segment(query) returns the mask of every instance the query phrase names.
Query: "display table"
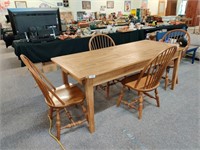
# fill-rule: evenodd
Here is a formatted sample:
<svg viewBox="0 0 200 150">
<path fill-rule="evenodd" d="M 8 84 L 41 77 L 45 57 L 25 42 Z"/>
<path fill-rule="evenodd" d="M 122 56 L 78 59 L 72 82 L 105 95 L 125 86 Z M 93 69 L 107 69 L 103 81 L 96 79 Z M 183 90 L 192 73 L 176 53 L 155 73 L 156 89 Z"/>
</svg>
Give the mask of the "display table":
<svg viewBox="0 0 200 150">
<path fill-rule="evenodd" d="M 61 40 L 57 39 L 53 41 L 48 42 L 36 43 L 25 42 L 24 40 L 14 40 L 12 46 L 14 47 L 16 56 L 20 59 L 20 55 L 23 54 L 27 56 L 31 61 L 35 63 L 40 62 L 45 62 L 49 61 L 53 57 L 70 54 L 75 53 L 83 52 L 89 50 L 88 45 L 90 37 L 85 37 L 83 38 L 69 39 Z M 132 42 L 133 41 L 137 41 L 145 39 L 144 32 L 143 30 L 134 30 L 136 31 L 122 33 L 118 32 L 117 33 L 107 34 L 115 41 L 116 45 Z M 22 66 L 24 65 L 22 62 Z"/>
<path fill-rule="evenodd" d="M 11 28 L 3 28 L 2 31 L 3 39 L 6 45 L 7 48 L 8 46 L 12 45 L 12 41 L 13 42 L 15 38 L 14 39 L 13 33 Z"/>
<path fill-rule="evenodd" d="M 17 40 L 13 41 L 12 46 L 14 47 L 16 56 L 20 59 L 20 55 L 23 54 L 27 56 L 31 61 L 35 63 L 40 62 L 48 62 L 53 57 L 70 54 L 75 53 L 83 52 L 89 50 L 88 45 L 90 37 L 85 37 L 83 38 L 70 39 L 62 40 L 56 39 L 56 40 L 48 42 L 34 43 L 26 42 L 23 40 Z M 171 25 L 167 26 L 163 26 L 147 29 L 136 30 L 128 32 L 120 32 L 112 33 L 108 34 L 114 41 L 116 45 L 132 42 L 136 41 L 143 40 L 146 38 L 146 34 L 150 32 L 152 32 L 163 29 L 171 30 L 174 29 L 186 27 L 186 25 Z M 22 66 L 24 65 L 22 62 Z"/>
<path fill-rule="evenodd" d="M 175 29 L 185 29 L 186 30 L 187 29 L 187 25 L 183 24 L 178 24 L 180 25 L 164 25 L 154 28 L 150 28 L 145 30 L 145 33 L 149 33 L 164 29 L 168 29 L 166 30 L 169 31 Z"/>
</svg>

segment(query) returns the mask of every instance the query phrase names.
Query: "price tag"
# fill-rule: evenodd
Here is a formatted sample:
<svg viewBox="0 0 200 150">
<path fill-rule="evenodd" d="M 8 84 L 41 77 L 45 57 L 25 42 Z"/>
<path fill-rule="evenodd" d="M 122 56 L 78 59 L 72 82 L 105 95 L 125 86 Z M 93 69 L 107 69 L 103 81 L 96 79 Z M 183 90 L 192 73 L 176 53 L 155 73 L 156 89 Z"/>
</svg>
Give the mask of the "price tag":
<svg viewBox="0 0 200 150">
<path fill-rule="evenodd" d="M 91 79 L 96 77 L 96 75 L 89 75 L 90 80 Z"/>
</svg>

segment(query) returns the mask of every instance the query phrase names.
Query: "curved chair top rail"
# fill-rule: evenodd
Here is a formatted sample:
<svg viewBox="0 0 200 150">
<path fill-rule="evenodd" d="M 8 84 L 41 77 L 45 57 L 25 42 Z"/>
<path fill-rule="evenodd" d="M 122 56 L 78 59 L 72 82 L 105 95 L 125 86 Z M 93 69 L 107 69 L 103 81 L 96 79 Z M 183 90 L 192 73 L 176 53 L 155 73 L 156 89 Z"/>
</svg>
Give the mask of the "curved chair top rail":
<svg viewBox="0 0 200 150">
<path fill-rule="evenodd" d="M 176 44 L 178 43 L 180 47 L 184 47 L 183 53 L 185 53 L 189 47 L 190 43 L 190 36 L 188 32 L 182 29 L 175 29 L 170 31 L 169 31 L 162 37 L 161 41 L 164 42 L 169 43 Z"/>
<path fill-rule="evenodd" d="M 92 36 L 89 41 L 89 50 L 94 50 L 108 47 L 115 46 L 115 43 L 111 37 L 105 34 L 96 34 Z"/>
</svg>

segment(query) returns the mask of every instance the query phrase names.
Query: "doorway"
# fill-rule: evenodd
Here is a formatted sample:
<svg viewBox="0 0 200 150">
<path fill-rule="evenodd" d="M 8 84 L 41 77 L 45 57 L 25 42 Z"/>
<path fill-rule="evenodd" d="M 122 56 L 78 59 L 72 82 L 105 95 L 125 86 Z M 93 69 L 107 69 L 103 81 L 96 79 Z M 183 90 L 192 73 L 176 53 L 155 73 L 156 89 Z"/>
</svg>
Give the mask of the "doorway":
<svg viewBox="0 0 200 150">
<path fill-rule="evenodd" d="M 167 0 L 166 14 L 165 12 L 166 16 L 172 16 L 176 15 L 176 14 L 177 0 Z"/>
</svg>

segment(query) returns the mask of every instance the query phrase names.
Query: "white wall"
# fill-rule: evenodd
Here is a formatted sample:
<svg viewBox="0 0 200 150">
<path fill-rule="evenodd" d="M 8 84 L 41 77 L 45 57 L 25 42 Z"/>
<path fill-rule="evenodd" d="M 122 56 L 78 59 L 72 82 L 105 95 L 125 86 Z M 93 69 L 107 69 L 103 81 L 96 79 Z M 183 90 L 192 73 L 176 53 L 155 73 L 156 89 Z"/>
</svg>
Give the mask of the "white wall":
<svg viewBox="0 0 200 150">
<path fill-rule="evenodd" d="M 96 12 L 99 12 L 101 6 L 106 6 L 107 0 L 90 0 L 91 2 L 91 10 L 88 10 L 82 9 L 82 1 L 80 0 L 69 0 L 69 7 L 60 7 L 60 11 L 72 11 L 72 13 L 74 16 L 75 20 L 77 19 L 76 14 L 77 11 Z M 130 14 L 126 12 L 124 12 L 124 0 L 115 0 L 114 3 L 114 9 L 107 9 L 106 7 L 105 12 L 108 14 L 115 12 L 122 11 L 122 13 L 126 14 Z M 38 6 L 42 3 L 40 2 L 45 2 L 41 0 L 27 0 L 27 3 L 28 7 Z M 131 3 L 131 7 L 134 8 L 140 8 L 141 2 L 141 0 L 132 0 Z M 48 4 L 52 7 L 57 7 L 57 2 L 63 2 L 59 0 L 48 0 Z"/>
<path fill-rule="evenodd" d="M 106 6 L 107 0 L 90 0 L 91 2 L 91 10 L 83 10 L 82 7 L 82 0 L 69 0 L 69 7 L 59 7 L 61 12 L 64 11 L 71 11 L 73 15 L 75 20 L 77 19 L 76 14 L 77 11 L 96 12 L 99 12 L 101 6 Z M 57 2 L 62 2 L 62 0 L 20 0 L 22 1 L 26 1 L 27 3 L 27 7 L 39 7 L 42 3 L 45 4 L 49 5 L 51 7 L 58 7 L 57 4 Z M 124 14 L 129 14 L 129 12 L 124 12 L 124 1 L 126 0 L 113 0 L 114 2 L 114 9 L 105 9 L 106 14 L 110 14 L 112 12 L 116 12 L 120 11 Z M 148 8 L 149 8 L 152 15 L 156 15 L 158 11 L 158 1 L 160 0 L 148 0 Z M 141 7 L 142 0 L 131 0 L 131 7 L 132 9 Z M 5 14 L 7 14 L 7 10 L 6 9 L 4 10 L 0 10 L 0 22 L 4 24 L 5 24 Z M 14 1 L 16 0 L 10 0 L 10 4 L 9 4 L 8 8 L 15 8 L 15 4 Z M 7 1 L 5 0 L 1 0 L 1 4 L 3 1 Z"/>
<path fill-rule="evenodd" d="M 150 9 L 151 15 L 157 15 L 158 13 L 158 4 L 159 0 L 149 0 L 148 3 L 148 8 Z"/>
</svg>

